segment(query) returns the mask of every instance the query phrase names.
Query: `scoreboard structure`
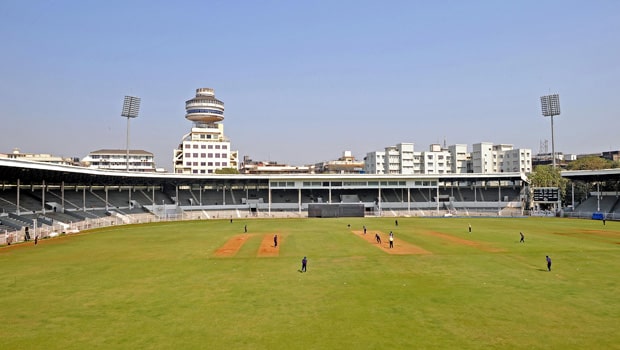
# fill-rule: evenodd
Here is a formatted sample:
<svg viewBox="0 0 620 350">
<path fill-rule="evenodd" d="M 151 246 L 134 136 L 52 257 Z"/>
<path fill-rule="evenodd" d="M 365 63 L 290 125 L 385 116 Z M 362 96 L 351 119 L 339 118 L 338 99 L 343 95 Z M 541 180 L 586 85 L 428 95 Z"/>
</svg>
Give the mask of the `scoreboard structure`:
<svg viewBox="0 0 620 350">
<path fill-rule="evenodd" d="M 558 203 L 560 200 L 559 188 L 555 187 L 534 187 L 533 190 L 533 201 L 536 203 Z"/>
</svg>

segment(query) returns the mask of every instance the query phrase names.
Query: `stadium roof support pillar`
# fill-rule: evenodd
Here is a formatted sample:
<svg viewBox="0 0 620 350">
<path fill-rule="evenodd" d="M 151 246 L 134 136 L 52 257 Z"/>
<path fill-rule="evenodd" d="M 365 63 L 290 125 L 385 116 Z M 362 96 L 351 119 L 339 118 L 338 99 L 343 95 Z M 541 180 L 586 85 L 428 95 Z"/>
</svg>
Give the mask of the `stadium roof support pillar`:
<svg viewBox="0 0 620 350">
<path fill-rule="evenodd" d="M 18 178 L 17 181 L 16 201 L 16 211 L 17 215 L 20 215 L 20 178 Z"/>
<path fill-rule="evenodd" d="M 65 187 L 64 179 L 61 183 L 61 212 L 64 213 L 65 211 L 65 195 L 64 191 Z"/>
<path fill-rule="evenodd" d="M 407 205 L 408 215 L 410 215 L 411 208 L 411 204 L 410 187 L 408 187 L 407 190 Z"/>
<path fill-rule="evenodd" d="M 46 185 L 45 180 L 42 180 L 42 196 L 41 194 L 42 202 L 42 214 L 44 215 L 46 214 L 45 203 L 45 199 Z"/>
</svg>

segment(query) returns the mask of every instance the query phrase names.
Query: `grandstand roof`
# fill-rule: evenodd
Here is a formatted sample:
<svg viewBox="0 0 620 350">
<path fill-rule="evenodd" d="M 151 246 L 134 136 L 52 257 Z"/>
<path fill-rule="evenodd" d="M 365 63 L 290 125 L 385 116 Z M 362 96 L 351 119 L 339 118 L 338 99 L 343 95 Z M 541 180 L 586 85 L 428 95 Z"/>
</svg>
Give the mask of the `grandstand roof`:
<svg viewBox="0 0 620 350">
<path fill-rule="evenodd" d="M 614 181 L 620 180 L 620 169 L 602 169 L 600 170 L 580 170 L 562 171 L 561 176 L 568 179 L 573 180 L 589 182 L 602 181 Z"/>
<path fill-rule="evenodd" d="M 92 169 L 76 166 L 49 164 L 38 162 L 8 159 L 0 159 L 0 183 L 14 183 L 19 179 L 21 184 L 40 184 L 43 180 L 47 183 L 57 183 L 89 185 L 156 185 L 171 184 L 175 185 L 192 184 L 224 184 L 267 183 L 271 181 L 293 181 L 297 180 L 310 181 L 402 181 L 409 180 L 430 181 L 437 180 L 445 182 L 454 181 L 464 181 L 527 180 L 522 173 L 472 174 L 447 174 L 385 175 L 363 174 L 282 174 L 260 175 L 232 174 L 199 174 L 151 173 L 142 173 L 110 170 Z"/>
</svg>

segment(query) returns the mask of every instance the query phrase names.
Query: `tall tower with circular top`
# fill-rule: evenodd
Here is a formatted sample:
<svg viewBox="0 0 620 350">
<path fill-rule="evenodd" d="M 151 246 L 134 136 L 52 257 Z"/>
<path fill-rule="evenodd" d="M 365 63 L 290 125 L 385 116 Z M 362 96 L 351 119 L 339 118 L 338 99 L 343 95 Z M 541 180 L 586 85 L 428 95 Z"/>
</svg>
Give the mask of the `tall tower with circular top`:
<svg viewBox="0 0 620 350">
<path fill-rule="evenodd" d="M 193 122 L 198 125 L 203 124 L 208 124 L 218 122 L 224 120 L 224 103 L 221 101 L 215 98 L 215 91 L 211 88 L 200 88 L 196 90 L 196 96 L 186 102 L 185 106 L 186 112 L 185 118 Z"/>
<path fill-rule="evenodd" d="M 238 169 L 238 152 L 230 149 L 230 141 L 224 136 L 224 126 L 222 122 L 224 118 L 224 103 L 216 98 L 214 88 L 197 88 L 195 97 L 185 102 L 185 118 L 193 122 L 191 132 L 185 135 L 178 147 L 174 152 L 174 172 L 184 174 L 213 174 L 217 169 L 232 168 Z"/>
</svg>

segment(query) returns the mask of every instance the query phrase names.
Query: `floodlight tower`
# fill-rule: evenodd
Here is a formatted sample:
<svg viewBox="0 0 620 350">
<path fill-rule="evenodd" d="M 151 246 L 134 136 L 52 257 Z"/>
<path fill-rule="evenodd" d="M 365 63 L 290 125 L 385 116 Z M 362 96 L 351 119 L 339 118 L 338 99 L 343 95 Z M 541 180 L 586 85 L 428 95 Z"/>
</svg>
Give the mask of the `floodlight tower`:
<svg viewBox="0 0 620 350">
<path fill-rule="evenodd" d="M 554 144 L 554 131 L 553 116 L 560 115 L 560 111 L 559 94 L 553 94 L 540 97 L 541 101 L 542 112 L 543 116 L 547 117 L 547 116 L 551 117 L 551 132 L 552 154 L 552 160 L 553 168 L 557 167 L 556 166 L 556 158 Z"/>
<path fill-rule="evenodd" d="M 122 111 L 121 116 L 127 118 L 127 138 L 126 145 L 127 143 L 126 154 L 126 170 L 129 171 L 129 133 L 130 127 L 129 129 L 130 123 L 129 125 L 130 118 L 134 118 L 138 117 L 139 110 L 140 104 L 140 98 L 132 96 L 125 96 Z"/>
</svg>

